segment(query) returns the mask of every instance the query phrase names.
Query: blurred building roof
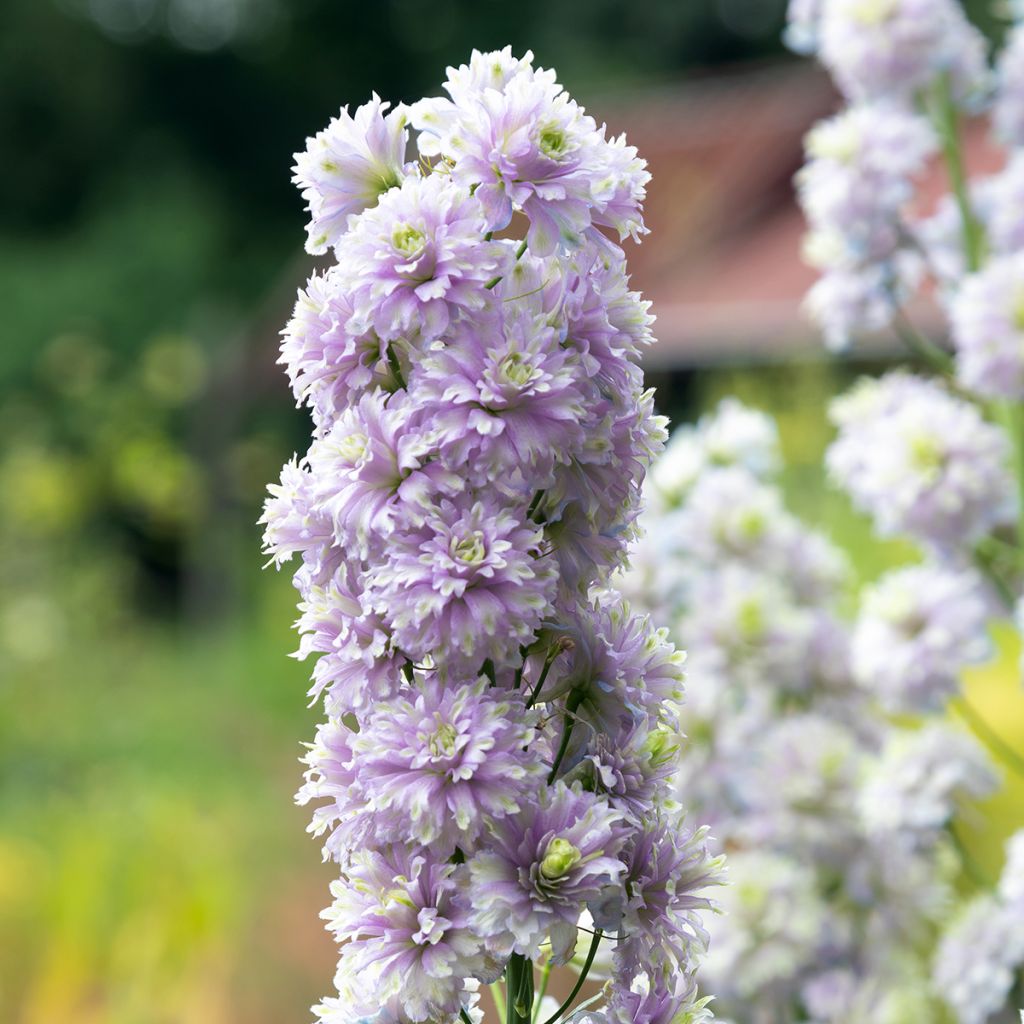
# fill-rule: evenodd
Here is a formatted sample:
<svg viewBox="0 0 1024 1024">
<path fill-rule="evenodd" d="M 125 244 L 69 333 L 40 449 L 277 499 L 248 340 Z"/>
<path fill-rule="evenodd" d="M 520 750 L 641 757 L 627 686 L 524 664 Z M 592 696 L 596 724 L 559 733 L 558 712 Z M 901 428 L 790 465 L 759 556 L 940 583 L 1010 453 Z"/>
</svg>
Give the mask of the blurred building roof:
<svg viewBox="0 0 1024 1024">
<path fill-rule="evenodd" d="M 659 342 L 644 362 L 650 367 L 684 366 L 731 359 L 774 359 L 820 348 L 820 337 L 801 312 L 801 301 L 817 275 L 802 262 L 800 253 L 805 224 L 794 197 L 792 178 L 802 162 L 802 138 L 812 123 L 836 109 L 839 101 L 825 74 L 808 62 L 794 62 L 721 73 L 664 89 L 595 104 L 614 134 L 623 131 L 649 163 L 652 174 L 645 217 L 652 232 L 641 245 L 627 248 L 633 285 L 653 301 Z M 974 173 L 996 171 L 1003 160 L 980 121 L 968 126 L 968 168 Z M 936 163 L 921 185 L 921 210 L 929 210 L 948 187 L 943 169 Z"/>
</svg>

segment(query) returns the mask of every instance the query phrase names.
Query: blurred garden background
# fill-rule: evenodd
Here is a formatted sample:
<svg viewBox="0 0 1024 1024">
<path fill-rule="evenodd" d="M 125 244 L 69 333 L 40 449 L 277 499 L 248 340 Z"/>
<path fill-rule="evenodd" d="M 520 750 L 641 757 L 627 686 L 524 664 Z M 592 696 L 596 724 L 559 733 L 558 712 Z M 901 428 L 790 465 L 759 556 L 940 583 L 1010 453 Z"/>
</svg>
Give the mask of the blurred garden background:
<svg viewBox="0 0 1024 1024">
<path fill-rule="evenodd" d="M 300 778 L 300 741 L 311 736 L 316 714 L 305 709 L 306 668 L 289 659 L 294 598 L 287 574 L 260 571 L 258 518 L 265 485 L 309 433 L 276 363 L 277 334 L 312 263 L 302 252 L 303 205 L 290 182 L 291 155 L 345 103 L 419 97 L 474 48 L 530 48 L 599 119 L 625 131 L 651 162 L 650 240 L 630 261 L 662 320 L 662 345 L 648 366 L 664 412 L 688 420 L 729 392 L 780 417 L 790 504 L 850 550 L 863 579 L 908 556 L 904 547 L 869 543 L 869 529 L 822 480 L 827 398 L 888 358 L 884 344 L 864 363 L 828 360 L 797 309 L 812 275 L 799 262 L 800 221 L 789 191 L 804 130 L 835 103 L 823 75 L 785 55 L 779 40 L 785 0 L 522 0 L 378 0 L 4 0 L 0 16 L 0 508 L 0 1022 L 15 1024 L 256 1024 L 303 1020 L 331 973 L 334 950 L 316 917 L 330 878 L 291 798 Z M 1024 747 L 1024 701 L 1018 681 L 1016 633 L 1006 628 L 999 661 L 972 674 L 975 702 L 1011 741 Z M 1019 785 L 978 825 L 971 841 L 978 858 L 998 867 L 1000 841 L 1024 816 Z M 997 24 L 983 1 L 970 14 L 994 32 Z"/>
</svg>

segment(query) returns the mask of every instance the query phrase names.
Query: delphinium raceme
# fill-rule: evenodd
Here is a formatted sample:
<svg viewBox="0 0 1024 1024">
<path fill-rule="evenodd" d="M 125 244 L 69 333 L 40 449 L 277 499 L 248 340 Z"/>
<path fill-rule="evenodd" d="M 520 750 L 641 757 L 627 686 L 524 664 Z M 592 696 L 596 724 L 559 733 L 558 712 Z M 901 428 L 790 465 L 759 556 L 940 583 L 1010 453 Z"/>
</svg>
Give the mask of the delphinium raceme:
<svg viewBox="0 0 1024 1024">
<path fill-rule="evenodd" d="M 773 1021 L 939 1020 L 946 991 L 929 980 L 934 955 L 952 903 L 965 813 L 998 786 L 998 774 L 982 746 L 970 734 L 952 729 L 939 715 L 963 665 L 989 655 L 983 632 L 987 609 L 976 577 L 925 567 L 901 570 L 869 590 L 852 625 L 843 614 L 851 569 L 837 548 L 786 510 L 776 479 L 781 463 L 775 425 L 767 416 L 728 398 L 695 426 L 679 428 L 649 474 L 646 534 L 622 583 L 638 604 L 660 609 L 671 624 L 671 636 L 688 647 L 687 704 L 681 710 L 689 753 L 676 780 L 677 797 L 729 852 L 730 884 L 720 895 L 723 914 L 708 920 L 712 944 L 700 974 L 722 1018 L 742 1024 Z M 927 727 L 910 726 L 910 713 L 923 717 Z"/>
<path fill-rule="evenodd" d="M 375 97 L 352 116 L 345 110 L 298 155 L 295 177 L 309 206 L 308 250 L 334 257 L 301 291 L 281 352 L 297 400 L 312 412 L 313 438 L 307 455 L 287 463 L 264 508 L 266 550 L 279 565 L 298 554 L 300 656 L 317 655 L 310 694 L 326 706 L 298 800 L 315 805 L 312 827 L 340 872 L 325 918 L 341 945 L 334 995 L 315 1008 L 322 1022 L 396 1024 L 481 1020 L 479 986 L 490 984 L 507 1024 L 561 1019 L 577 1009 L 577 995 L 598 953 L 611 958 L 611 977 L 589 1019 L 613 1024 L 698 1020 L 708 1013 L 696 996 L 694 970 L 707 939 L 701 915 L 720 870 L 701 829 L 692 829 L 670 783 L 680 746 L 675 705 L 682 697 L 682 654 L 609 586 L 635 534 L 644 471 L 665 437 L 637 361 L 652 336 L 648 304 L 630 290 L 620 241 L 644 235 L 645 164 L 623 138 L 610 138 L 545 71 L 505 49 L 448 70 L 447 95 L 392 109 Z M 563 1005 L 540 1014 L 550 971 L 574 958 L 579 941 L 583 968 Z"/>
</svg>

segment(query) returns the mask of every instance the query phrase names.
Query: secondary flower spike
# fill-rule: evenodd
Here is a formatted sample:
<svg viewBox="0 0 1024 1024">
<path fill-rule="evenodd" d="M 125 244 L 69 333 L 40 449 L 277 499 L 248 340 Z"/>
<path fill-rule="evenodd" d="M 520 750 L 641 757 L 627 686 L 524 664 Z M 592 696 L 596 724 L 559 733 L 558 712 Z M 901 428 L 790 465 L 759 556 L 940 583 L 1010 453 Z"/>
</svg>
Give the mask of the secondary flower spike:
<svg viewBox="0 0 1024 1024">
<path fill-rule="evenodd" d="M 311 409 L 313 438 L 306 454 L 287 463 L 264 508 L 265 548 L 277 566 L 298 556 L 300 658 L 317 657 L 310 695 L 327 713 L 308 752 L 300 803 L 315 805 L 311 827 L 339 872 L 325 918 L 341 945 L 334 995 L 315 1008 L 326 1024 L 443 1024 L 480 1021 L 479 987 L 503 979 L 508 1024 L 525 1024 L 540 1007 L 533 972 L 568 962 L 580 941 L 613 965 L 605 1006 L 584 1011 L 601 1022 L 707 1016 L 693 977 L 708 935 L 701 920 L 721 870 L 702 829 L 691 827 L 674 797 L 683 655 L 612 589 L 636 530 L 643 478 L 666 433 L 637 363 L 652 334 L 648 304 L 630 289 L 620 240 L 642 236 L 647 166 L 623 138 L 611 138 L 546 71 L 506 51 L 473 54 L 468 66 L 449 69 L 445 96 L 390 110 L 378 99 L 336 119 L 296 159 L 296 178 L 310 211 L 309 250 L 333 253 L 336 263 L 311 276 L 282 335 L 281 358 L 298 403 Z"/>
</svg>

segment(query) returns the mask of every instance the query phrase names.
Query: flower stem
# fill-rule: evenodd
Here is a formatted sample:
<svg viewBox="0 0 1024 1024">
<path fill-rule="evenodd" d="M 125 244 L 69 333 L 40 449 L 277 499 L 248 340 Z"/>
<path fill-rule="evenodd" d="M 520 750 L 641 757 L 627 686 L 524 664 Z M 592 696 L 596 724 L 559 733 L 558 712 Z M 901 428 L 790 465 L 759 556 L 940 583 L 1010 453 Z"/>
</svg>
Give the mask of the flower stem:
<svg viewBox="0 0 1024 1024">
<path fill-rule="evenodd" d="M 965 873 L 972 883 L 977 889 L 985 891 L 993 889 L 993 884 L 986 876 L 983 870 L 966 846 L 956 828 L 955 821 L 951 820 L 946 829 L 956 850 Z"/>
<path fill-rule="evenodd" d="M 505 1004 L 506 1000 L 505 991 L 498 982 L 494 982 L 489 987 L 496 1009 L 500 1024 L 507 1024 L 506 1017 L 506 1008 Z"/>
<path fill-rule="evenodd" d="M 563 732 L 558 750 L 547 780 L 548 785 L 553 784 L 562 761 L 568 748 L 575 721 L 575 712 L 583 698 L 583 690 L 573 690 L 567 700 L 563 724 Z"/>
<path fill-rule="evenodd" d="M 388 345 L 386 349 L 387 362 L 392 373 L 400 389 L 405 389 L 406 385 L 398 358 L 392 346 Z"/>
<path fill-rule="evenodd" d="M 596 929 L 586 959 L 575 984 L 569 995 L 558 1009 L 544 1024 L 554 1024 L 572 1004 L 585 982 L 591 968 L 603 935 L 602 930 Z"/>
<path fill-rule="evenodd" d="M 549 982 L 551 970 L 551 963 L 549 959 L 542 968 L 539 988 L 536 994 L 535 1003 L 531 1017 L 531 1024 L 537 1024 L 541 1006 L 547 990 Z"/>
<path fill-rule="evenodd" d="M 533 966 L 531 961 L 519 954 L 512 954 L 506 968 L 506 1024 L 531 1024 L 533 993 Z"/>
<path fill-rule="evenodd" d="M 1013 749 L 988 723 L 984 718 L 963 696 L 958 696 L 951 702 L 954 707 L 970 726 L 972 730 L 989 748 L 995 755 L 1017 773 L 1024 777 L 1024 756 Z"/>
<path fill-rule="evenodd" d="M 944 375 L 951 374 L 953 367 L 953 361 L 949 354 L 918 332 L 902 310 L 897 306 L 893 323 L 897 334 L 909 351 L 931 368 Z"/>
<path fill-rule="evenodd" d="M 997 411 L 1011 444 L 1013 455 L 1013 467 L 1018 489 L 1018 531 L 1017 540 L 1018 548 L 1024 548 L 1024 421 L 1021 404 L 1013 400 L 998 403 Z"/>
<path fill-rule="evenodd" d="M 982 542 L 974 549 L 973 560 L 976 567 L 994 588 L 1003 604 L 1011 611 L 1015 608 L 1015 598 L 1010 586 L 1004 578 L 997 564 L 998 559 L 991 549 Z"/>
<path fill-rule="evenodd" d="M 951 76 L 948 71 L 942 74 L 938 81 L 937 95 L 932 114 L 933 122 L 938 132 L 953 193 L 960 213 L 966 265 L 969 273 L 974 273 L 980 268 L 983 256 L 984 242 L 983 230 L 971 206 L 958 128 L 958 116 L 953 96 Z"/>
</svg>

